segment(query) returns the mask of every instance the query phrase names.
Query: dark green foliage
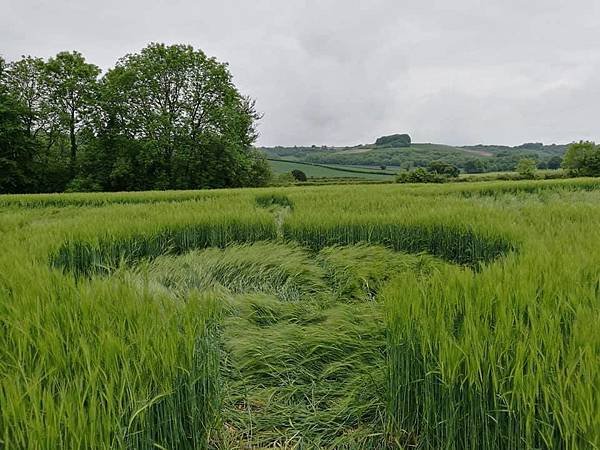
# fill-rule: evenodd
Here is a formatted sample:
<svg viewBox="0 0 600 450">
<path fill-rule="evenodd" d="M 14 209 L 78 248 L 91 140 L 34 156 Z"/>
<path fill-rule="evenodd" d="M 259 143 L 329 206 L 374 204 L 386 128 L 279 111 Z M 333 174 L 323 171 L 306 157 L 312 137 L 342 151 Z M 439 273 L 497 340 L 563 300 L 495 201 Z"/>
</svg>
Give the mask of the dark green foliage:
<svg viewBox="0 0 600 450">
<path fill-rule="evenodd" d="M 190 46 L 151 44 L 139 53 L 125 56 L 99 80 L 100 70 L 77 52 L 61 52 L 47 61 L 37 58 L 26 57 L 7 66 L 0 82 L 3 121 L 2 138 L 11 148 L 3 151 L 14 153 L 11 157 L 2 155 L 0 164 L 5 180 L 0 183 L 0 192 L 105 191 L 214 188 L 267 185 L 271 178 L 270 167 L 262 155 L 250 147 L 257 136 L 254 124 L 260 116 L 256 113 L 253 101 L 241 95 L 234 86 L 226 64 L 220 63 Z"/>
<path fill-rule="evenodd" d="M 429 172 L 454 178 L 459 177 L 460 171 L 457 167 L 450 164 L 439 161 L 434 161 L 429 164 L 427 169 Z"/>
<path fill-rule="evenodd" d="M 0 193 L 10 193 L 27 192 L 31 190 L 34 167 L 34 157 L 35 147 L 27 131 L 28 111 L 15 100 L 0 83 Z M 2 69 L 0 66 L 0 78 Z"/>
<path fill-rule="evenodd" d="M 142 172 L 139 176 L 149 187 L 159 189 L 171 188 L 180 189 L 257 185 L 265 185 L 269 178 L 268 167 L 249 147 L 257 136 L 253 124 L 258 117 L 252 101 L 240 95 L 233 83 L 226 65 L 206 56 L 203 52 L 184 45 L 151 44 L 138 54 L 126 55 L 105 76 L 102 89 L 104 106 L 108 120 L 104 127 L 108 133 L 133 140 L 141 145 L 133 155 L 131 164 Z M 116 158 L 113 171 L 120 172 L 125 160 Z"/>
<path fill-rule="evenodd" d="M 547 162 L 547 168 L 555 170 L 560 168 L 564 159 L 560 156 L 552 156 Z"/>
<path fill-rule="evenodd" d="M 91 112 L 97 101 L 97 86 L 100 70 L 97 66 L 87 63 L 81 53 L 74 51 L 72 52 L 60 52 L 54 57 L 49 59 L 43 68 L 44 83 L 47 89 L 48 115 L 49 119 L 56 122 L 58 132 L 64 135 L 68 135 L 69 143 L 69 169 L 71 176 L 75 176 L 78 147 L 78 134 L 90 119 Z"/>
<path fill-rule="evenodd" d="M 581 176 L 600 176 L 600 146 L 598 146 L 593 142 L 586 141 L 570 144 L 567 152 L 564 157 L 562 166 L 567 169 L 573 174 Z"/>
<path fill-rule="evenodd" d="M 298 169 L 295 169 L 290 172 L 296 181 L 304 182 L 307 181 L 307 177 L 305 173 L 302 171 Z"/>
<path fill-rule="evenodd" d="M 273 176 L 270 166 L 264 154 L 255 149 L 248 150 L 249 157 L 246 162 L 247 165 L 240 183 L 241 186 L 247 186 L 258 187 L 265 186 L 271 183 Z"/>
<path fill-rule="evenodd" d="M 532 179 L 530 178 L 534 178 L 535 174 L 536 167 L 536 163 L 535 159 L 527 158 L 522 158 L 517 165 L 516 170 L 522 177 Z"/>
<path fill-rule="evenodd" d="M 463 167 L 466 173 L 482 173 L 487 171 L 486 168 L 486 163 L 480 159 L 468 159 L 470 160 L 466 161 Z"/>
<path fill-rule="evenodd" d="M 553 158 L 553 164 L 550 168 L 556 168 L 556 158 L 560 158 L 566 150 L 566 146 L 560 145 L 523 145 L 514 147 L 481 145 L 462 147 L 457 147 L 439 144 L 432 144 L 412 143 L 410 147 L 402 147 L 390 148 L 386 146 L 377 146 L 373 144 L 350 147 L 332 147 L 322 148 L 300 147 L 273 147 L 260 149 L 271 159 L 283 160 L 287 158 L 298 164 L 303 163 L 310 163 L 324 165 L 360 166 L 355 170 L 365 170 L 379 168 L 384 165 L 391 170 L 398 168 L 408 170 L 418 167 L 428 167 L 432 162 L 437 161 L 452 165 L 467 173 L 499 172 L 514 171 L 520 158 L 534 158 L 538 163 L 548 162 Z"/>
<path fill-rule="evenodd" d="M 442 183 L 447 181 L 448 175 L 440 174 L 434 171 L 430 171 L 420 167 L 419 167 L 411 171 L 403 172 L 399 173 L 396 178 L 396 182 L 401 183 Z"/>
<path fill-rule="evenodd" d="M 385 147 L 410 147 L 411 143 L 411 137 L 407 134 L 396 134 L 392 135 L 384 136 L 378 138 L 375 143 L 376 146 Z"/>
</svg>

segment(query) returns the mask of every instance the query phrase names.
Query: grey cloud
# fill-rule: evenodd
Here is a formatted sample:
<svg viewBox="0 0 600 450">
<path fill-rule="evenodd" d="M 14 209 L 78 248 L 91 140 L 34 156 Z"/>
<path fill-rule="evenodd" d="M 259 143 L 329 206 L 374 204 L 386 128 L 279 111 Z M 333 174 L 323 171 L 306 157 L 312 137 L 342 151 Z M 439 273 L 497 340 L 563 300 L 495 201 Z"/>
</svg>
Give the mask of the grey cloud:
<svg viewBox="0 0 600 450">
<path fill-rule="evenodd" d="M 235 0 L 210 1 L 204 0 L 145 1 L 139 0 L 3 0 L 0 17 L 0 53 L 12 60 L 25 53 L 46 57 L 64 49 L 79 49 L 91 61 L 106 69 L 125 53 L 139 50 L 150 41 L 189 43 L 228 63 L 242 92 L 256 98 L 258 107 L 265 115 L 260 125 L 261 145 L 332 144 L 343 145 L 371 141 L 381 133 L 409 131 L 415 140 L 457 144 L 490 143 L 515 144 L 525 141 L 566 142 L 582 138 L 600 140 L 600 124 L 595 113 L 600 100 L 600 3 L 596 0 L 453 0 L 369 1 L 347 0 L 257 0 L 250 2 Z"/>
</svg>

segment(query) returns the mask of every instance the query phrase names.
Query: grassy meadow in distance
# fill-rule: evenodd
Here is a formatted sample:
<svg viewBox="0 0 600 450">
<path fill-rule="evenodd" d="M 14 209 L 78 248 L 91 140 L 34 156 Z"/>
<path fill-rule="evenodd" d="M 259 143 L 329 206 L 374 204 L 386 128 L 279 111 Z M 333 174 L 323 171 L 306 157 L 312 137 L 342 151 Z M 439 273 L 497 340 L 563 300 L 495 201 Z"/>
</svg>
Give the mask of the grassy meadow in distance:
<svg viewBox="0 0 600 450">
<path fill-rule="evenodd" d="M 357 166 L 327 165 L 317 165 L 299 162 L 274 160 L 269 160 L 269 164 L 275 174 L 289 173 L 293 170 L 300 170 L 306 174 L 308 178 L 356 178 L 378 180 L 394 180 L 395 175 L 388 171 L 384 171 L 377 167 L 368 168 Z"/>
<path fill-rule="evenodd" d="M 377 185 L 321 186 L 232 190 L 0 196 L 0 449 L 247 449 L 251 448 L 338 449 L 600 449 L 600 179 L 559 180 L 431 185 Z"/>
</svg>

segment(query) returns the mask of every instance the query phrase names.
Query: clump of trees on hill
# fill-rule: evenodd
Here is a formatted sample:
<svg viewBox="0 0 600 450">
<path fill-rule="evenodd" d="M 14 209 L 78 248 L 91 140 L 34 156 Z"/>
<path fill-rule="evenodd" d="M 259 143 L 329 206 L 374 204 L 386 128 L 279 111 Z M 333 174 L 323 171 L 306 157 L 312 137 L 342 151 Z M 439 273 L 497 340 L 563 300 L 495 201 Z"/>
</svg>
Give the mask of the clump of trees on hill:
<svg viewBox="0 0 600 450">
<path fill-rule="evenodd" d="M 127 55 L 102 76 L 99 68 L 88 62 L 79 52 L 62 52 L 47 60 L 27 56 L 9 64 L 0 58 L 0 192 L 52 192 L 70 190 L 95 191 L 208 188 L 264 185 L 270 180 L 270 169 L 263 155 L 251 147 L 257 136 L 255 124 L 259 117 L 253 101 L 238 92 L 226 65 L 187 45 L 167 45 L 152 43 L 138 53 Z"/>
<path fill-rule="evenodd" d="M 410 147 L 411 143 L 411 137 L 407 134 L 395 134 L 393 135 L 383 136 L 376 139 L 375 145 L 379 147 Z"/>
</svg>

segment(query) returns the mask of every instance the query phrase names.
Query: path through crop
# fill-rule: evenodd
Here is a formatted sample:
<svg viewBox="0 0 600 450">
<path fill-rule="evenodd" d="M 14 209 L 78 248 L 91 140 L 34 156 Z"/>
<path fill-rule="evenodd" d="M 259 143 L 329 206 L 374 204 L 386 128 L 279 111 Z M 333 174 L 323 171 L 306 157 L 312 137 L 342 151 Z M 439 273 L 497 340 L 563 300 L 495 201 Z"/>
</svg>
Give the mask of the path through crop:
<svg viewBox="0 0 600 450">
<path fill-rule="evenodd" d="M 384 388 L 385 340 L 380 306 L 374 303 L 346 304 L 335 302 L 325 306 L 309 302 L 290 304 L 262 294 L 239 299 L 234 308 L 235 312 L 225 320 L 223 333 L 225 356 L 223 363 L 225 383 L 225 403 L 224 408 L 225 448 L 384 448 Z"/>
</svg>

